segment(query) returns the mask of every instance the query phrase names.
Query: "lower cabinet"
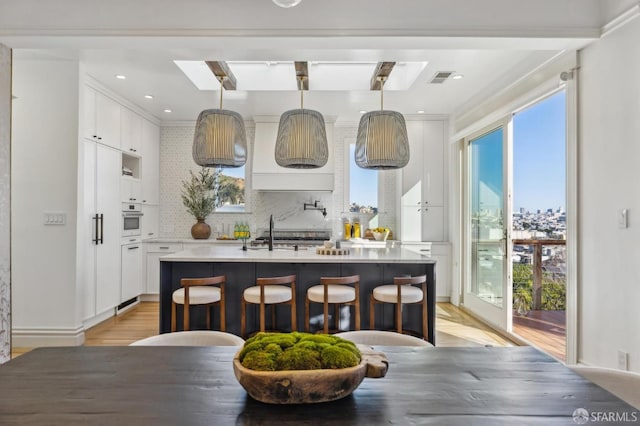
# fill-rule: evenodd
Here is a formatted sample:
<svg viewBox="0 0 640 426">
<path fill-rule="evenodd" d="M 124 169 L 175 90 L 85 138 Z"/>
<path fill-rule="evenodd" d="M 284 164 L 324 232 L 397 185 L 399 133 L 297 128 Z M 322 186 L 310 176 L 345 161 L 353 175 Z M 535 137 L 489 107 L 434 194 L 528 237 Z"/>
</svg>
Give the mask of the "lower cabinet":
<svg viewBox="0 0 640 426">
<path fill-rule="evenodd" d="M 435 270 L 436 278 L 436 297 L 438 302 L 449 302 L 451 290 L 451 265 L 450 244 L 435 242 L 431 243 L 427 242 L 422 243 L 418 242 L 404 243 L 402 245 L 404 248 L 422 255 L 428 256 L 437 262 Z"/>
<path fill-rule="evenodd" d="M 183 243 L 146 243 L 146 260 L 145 264 L 146 268 L 146 282 L 144 292 L 142 293 L 158 295 L 160 291 L 160 257 L 183 250 Z"/>
<path fill-rule="evenodd" d="M 137 243 L 122 245 L 121 250 L 122 269 L 121 280 L 121 294 L 120 301 L 121 303 L 138 296 L 143 293 L 143 276 L 142 271 L 143 247 L 141 242 Z"/>
</svg>

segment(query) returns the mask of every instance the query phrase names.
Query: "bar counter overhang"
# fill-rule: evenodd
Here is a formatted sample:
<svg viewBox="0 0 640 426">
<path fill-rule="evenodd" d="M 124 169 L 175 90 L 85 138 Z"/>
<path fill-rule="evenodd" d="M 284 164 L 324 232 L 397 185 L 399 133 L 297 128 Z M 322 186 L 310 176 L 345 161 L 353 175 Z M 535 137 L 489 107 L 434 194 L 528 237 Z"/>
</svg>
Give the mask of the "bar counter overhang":
<svg viewBox="0 0 640 426">
<path fill-rule="evenodd" d="M 427 293 L 429 341 L 435 345 L 435 261 L 427 255 L 420 255 L 402 248 L 351 248 L 349 255 L 320 255 L 313 249 L 295 251 L 291 249 L 275 249 L 271 251 L 263 249 L 249 249 L 245 251 L 237 247 L 217 246 L 203 246 L 164 256 L 160 260 L 160 333 L 169 332 L 171 321 L 171 293 L 180 287 L 180 279 L 222 275 L 226 275 L 227 279 L 225 290 L 227 331 L 236 334 L 240 334 L 240 306 L 243 289 L 255 285 L 256 277 L 270 277 L 296 274 L 297 330 L 304 330 L 304 301 L 307 288 L 319 284 L 321 276 L 337 276 L 360 275 L 360 310 L 363 329 L 369 329 L 369 296 L 375 286 L 392 283 L 395 276 L 427 274 Z M 403 312 L 406 329 L 420 331 L 420 306 L 405 305 Z M 381 321 L 377 328 L 393 328 L 393 305 L 389 304 L 382 313 L 376 312 L 376 322 Z M 277 328 L 289 328 L 288 311 L 283 315 L 278 315 Z M 247 309 L 247 320 L 250 330 L 255 328 L 257 322 L 253 309 Z M 204 317 L 204 312 L 192 312 L 192 319 L 196 323 Z M 312 306 L 311 316 L 320 314 L 321 306 Z M 178 314 L 178 330 L 181 326 L 180 314 Z M 211 319 L 218 319 L 216 314 Z"/>
</svg>

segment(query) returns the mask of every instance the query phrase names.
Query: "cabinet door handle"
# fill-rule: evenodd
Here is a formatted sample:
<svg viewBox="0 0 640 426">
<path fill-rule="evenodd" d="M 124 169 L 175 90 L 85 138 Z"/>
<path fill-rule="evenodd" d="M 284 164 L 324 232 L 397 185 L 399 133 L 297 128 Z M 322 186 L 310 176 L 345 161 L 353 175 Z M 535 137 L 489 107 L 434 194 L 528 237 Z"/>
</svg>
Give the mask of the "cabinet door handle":
<svg viewBox="0 0 640 426">
<path fill-rule="evenodd" d="M 91 242 L 98 244 L 99 242 L 99 215 L 96 213 L 93 219 L 95 222 L 95 238 L 91 240 L 93 241 Z"/>
<path fill-rule="evenodd" d="M 128 251 L 129 250 L 139 249 L 139 246 L 135 246 L 131 247 L 128 247 Z"/>
<path fill-rule="evenodd" d="M 98 140 L 101 140 L 102 138 L 103 137 L 98 137 Z"/>
<path fill-rule="evenodd" d="M 155 235 L 153 234 L 155 233 L 152 232 L 148 233 L 148 235 Z"/>
<path fill-rule="evenodd" d="M 102 214 L 100 214 L 100 244 L 104 244 L 103 238 L 104 222 L 104 215 Z"/>
<path fill-rule="evenodd" d="M 166 250 L 170 249 L 169 248 L 168 246 L 162 246 L 160 247 L 159 248 L 159 249 Z"/>
</svg>

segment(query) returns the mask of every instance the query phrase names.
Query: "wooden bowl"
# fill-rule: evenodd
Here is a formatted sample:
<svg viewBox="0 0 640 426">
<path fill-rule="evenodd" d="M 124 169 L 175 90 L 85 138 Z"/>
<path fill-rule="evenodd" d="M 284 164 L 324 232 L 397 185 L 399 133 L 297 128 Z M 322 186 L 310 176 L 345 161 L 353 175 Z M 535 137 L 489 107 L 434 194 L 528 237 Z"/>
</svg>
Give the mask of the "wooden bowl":
<svg viewBox="0 0 640 426">
<path fill-rule="evenodd" d="M 258 371 L 245 368 L 238 359 L 239 351 L 235 356 L 233 362 L 234 373 L 238 381 L 251 397 L 261 402 L 273 404 L 291 404 L 318 403 L 336 400 L 350 395 L 360 384 L 365 377 L 377 378 L 384 377 L 388 368 L 388 361 L 383 353 L 374 351 L 369 347 L 358 345 L 362 355 L 361 362 L 356 366 L 348 368 L 335 369 L 298 370 L 276 371 Z"/>
</svg>

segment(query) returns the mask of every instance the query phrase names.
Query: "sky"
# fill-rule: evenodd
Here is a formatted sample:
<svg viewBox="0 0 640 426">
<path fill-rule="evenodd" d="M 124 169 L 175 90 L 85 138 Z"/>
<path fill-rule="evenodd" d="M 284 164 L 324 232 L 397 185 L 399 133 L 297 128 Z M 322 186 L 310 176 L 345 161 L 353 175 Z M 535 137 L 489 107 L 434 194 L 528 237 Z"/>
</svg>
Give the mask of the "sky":
<svg viewBox="0 0 640 426">
<path fill-rule="evenodd" d="M 350 144 L 350 187 L 349 191 L 351 201 L 363 206 L 368 206 L 377 207 L 378 181 L 377 170 L 363 169 L 357 166 L 355 162 L 355 144 Z"/>
<path fill-rule="evenodd" d="M 535 212 L 539 209 L 543 211 L 549 208 L 565 210 L 565 183 L 566 177 L 565 154 L 565 91 L 563 90 L 515 115 L 513 121 L 514 141 L 513 156 L 514 160 L 513 173 L 514 190 L 513 195 L 513 210 L 517 212 L 522 207 L 527 211 Z"/>
</svg>

